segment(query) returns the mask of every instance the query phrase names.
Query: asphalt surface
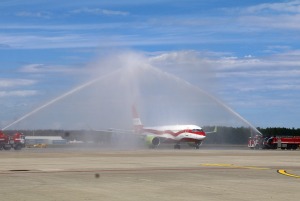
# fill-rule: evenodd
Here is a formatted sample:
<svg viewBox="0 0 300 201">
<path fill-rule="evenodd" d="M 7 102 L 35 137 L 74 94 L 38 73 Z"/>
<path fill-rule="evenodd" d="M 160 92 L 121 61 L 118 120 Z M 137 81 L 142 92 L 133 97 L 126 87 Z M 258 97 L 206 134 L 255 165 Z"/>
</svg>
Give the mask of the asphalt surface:
<svg viewBox="0 0 300 201">
<path fill-rule="evenodd" d="M 229 146 L 225 148 L 204 147 L 200 150 L 186 149 L 177 150 L 165 149 L 148 150 L 142 149 L 132 150 L 111 150 L 67 148 L 24 149 L 20 151 L 0 151 L 0 178 L 1 186 L 0 190 L 1 200 L 15 200 L 30 201 L 41 200 L 45 201 L 94 200 L 169 200 L 203 200 L 207 201 L 226 200 L 259 200 L 298 200 L 300 196 L 300 150 L 293 151 L 271 150 L 251 150 Z"/>
</svg>

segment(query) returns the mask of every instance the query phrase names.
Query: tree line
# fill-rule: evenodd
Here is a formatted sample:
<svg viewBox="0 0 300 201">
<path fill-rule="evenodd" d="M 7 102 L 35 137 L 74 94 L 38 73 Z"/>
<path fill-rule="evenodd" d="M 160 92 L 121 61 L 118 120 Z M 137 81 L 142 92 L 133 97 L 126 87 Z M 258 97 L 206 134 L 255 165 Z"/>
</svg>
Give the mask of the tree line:
<svg viewBox="0 0 300 201">
<path fill-rule="evenodd" d="M 247 144 L 249 137 L 256 134 L 253 130 L 253 129 L 245 127 L 217 127 L 217 133 L 207 134 L 206 143 L 217 144 Z M 259 128 L 259 127 L 256 129 L 262 133 L 264 137 L 279 136 L 300 136 L 300 129 L 290 128 L 271 127 L 265 128 Z M 210 131 L 214 129 L 214 127 L 204 127 L 205 132 L 206 131 Z"/>
<path fill-rule="evenodd" d="M 297 129 L 293 128 L 276 127 L 271 128 L 271 127 L 269 128 L 258 128 L 258 130 L 265 136 L 269 136 L 267 137 L 274 136 L 300 136 L 300 128 Z"/>
</svg>

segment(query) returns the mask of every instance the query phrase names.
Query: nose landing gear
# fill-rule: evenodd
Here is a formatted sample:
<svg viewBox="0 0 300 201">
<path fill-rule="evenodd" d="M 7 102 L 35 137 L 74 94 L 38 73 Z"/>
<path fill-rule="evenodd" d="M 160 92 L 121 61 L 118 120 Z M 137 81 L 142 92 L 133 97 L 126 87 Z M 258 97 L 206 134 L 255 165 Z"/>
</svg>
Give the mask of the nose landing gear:
<svg viewBox="0 0 300 201">
<path fill-rule="evenodd" d="M 196 141 L 195 144 L 195 149 L 199 149 L 201 144 L 202 144 L 202 141 Z"/>
</svg>

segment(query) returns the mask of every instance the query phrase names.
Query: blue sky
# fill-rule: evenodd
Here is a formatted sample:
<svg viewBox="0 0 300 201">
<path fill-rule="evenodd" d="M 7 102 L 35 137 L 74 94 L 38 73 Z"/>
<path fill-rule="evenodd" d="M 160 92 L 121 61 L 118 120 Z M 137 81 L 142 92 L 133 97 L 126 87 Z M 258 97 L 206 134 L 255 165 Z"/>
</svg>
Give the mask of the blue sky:
<svg viewBox="0 0 300 201">
<path fill-rule="evenodd" d="M 78 1 L 54 0 L 50 1 L 32 0 L 2 0 L 0 4 L 0 123 L 2 127 L 45 102 L 65 92 L 82 83 L 88 75 L 87 70 L 103 53 L 116 49 L 129 49 L 142 53 L 153 65 L 158 64 L 162 70 L 173 74 L 201 88 L 211 88 L 211 93 L 218 97 L 238 113 L 256 126 L 263 127 L 300 127 L 300 23 L 300 1 L 254 1 L 188 0 L 184 1 L 172 0 L 134 1 L 130 0 L 116 1 Z M 202 74 L 204 68 L 213 74 L 212 79 L 205 84 L 197 79 L 197 75 Z"/>
</svg>

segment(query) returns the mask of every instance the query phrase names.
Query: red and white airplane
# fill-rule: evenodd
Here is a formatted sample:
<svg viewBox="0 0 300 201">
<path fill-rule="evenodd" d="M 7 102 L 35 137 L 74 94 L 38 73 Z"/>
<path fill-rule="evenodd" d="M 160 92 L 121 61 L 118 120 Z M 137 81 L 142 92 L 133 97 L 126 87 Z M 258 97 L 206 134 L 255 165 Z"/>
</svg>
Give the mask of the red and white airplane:
<svg viewBox="0 0 300 201">
<path fill-rule="evenodd" d="M 161 144 L 159 143 L 175 143 L 174 149 L 180 149 L 180 143 L 185 142 L 199 150 L 199 148 L 205 138 L 207 133 L 215 133 L 217 128 L 215 127 L 214 131 L 210 132 L 204 132 L 202 128 L 196 125 L 172 125 L 153 127 L 144 127 L 141 121 L 135 106 L 133 106 L 132 109 L 134 132 L 141 135 L 146 141 L 147 145 L 151 148 L 155 148 Z"/>
</svg>

